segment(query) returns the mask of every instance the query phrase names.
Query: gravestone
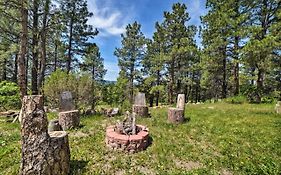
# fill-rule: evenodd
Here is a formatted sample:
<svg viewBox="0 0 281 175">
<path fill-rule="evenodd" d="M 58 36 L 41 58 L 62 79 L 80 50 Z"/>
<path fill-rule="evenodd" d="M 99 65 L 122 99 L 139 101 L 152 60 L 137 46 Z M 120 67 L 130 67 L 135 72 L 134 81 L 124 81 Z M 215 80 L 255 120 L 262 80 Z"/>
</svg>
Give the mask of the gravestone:
<svg viewBox="0 0 281 175">
<path fill-rule="evenodd" d="M 75 106 L 73 102 L 72 93 L 69 91 L 65 91 L 61 93 L 60 100 L 60 111 L 70 111 L 75 109 Z"/>
<path fill-rule="evenodd" d="M 176 108 L 183 109 L 184 112 L 185 108 L 185 94 L 178 94 L 177 100 L 177 104 Z"/>
<path fill-rule="evenodd" d="M 66 130 L 77 127 L 79 126 L 80 120 L 79 111 L 77 110 L 75 110 L 75 105 L 74 105 L 72 96 L 71 92 L 67 91 L 65 91 L 61 93 L 60 104 L 59 121 L 59 125 L 61 125 L 62 129 L 65 130 Z"/>
<path fill-rule="evenodd" d="M 281 114 L 281 101 L 278 101 L 275 107 L 276 113 Z"/>
<path fill-rule="evenodd" d="M 148 108 L 146 105 L 146 103 L 145 94 L 143 93 L 138 93 L 135 98 L 133 107 L 132 111 L 137 114 L 136 115 L 136 116 L 145 117 L 149 117 Z"/>
<path fill-rule="evenodd" d="M 134 103 L 134 105 L 146 106 L 146 104 L 145 93 L 138 93 L 135 98 Z"/>
<path fill-rule="evenodd" d="M 49 175 L 65 175 L 69 174 L 70 170 L 70 153 L 67 133 L 63 131 L 56 131 L 48 133 L 47 129 L 48 125 L 47 117 L 44 111 L 43 104 L 43 96 L 39 95 L 35 95 L 31 96 L 25 96 L 23 99 L 22 111 L 21 132 L 21 158 L 20 173 L 18 174 L 25 175 L 44 174 Z"/>
</svg>

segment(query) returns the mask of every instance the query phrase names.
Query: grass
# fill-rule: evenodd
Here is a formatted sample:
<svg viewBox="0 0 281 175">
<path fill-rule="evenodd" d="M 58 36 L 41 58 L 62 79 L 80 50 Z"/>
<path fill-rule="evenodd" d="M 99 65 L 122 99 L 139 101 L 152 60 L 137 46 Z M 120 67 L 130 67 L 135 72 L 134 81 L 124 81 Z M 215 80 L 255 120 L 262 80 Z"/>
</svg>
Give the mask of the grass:
<svg viewBox="0 0 281 175">
<path fill-rule="evenodd" d="M 81 118 L 81 128 L 69 131 L 69 140 L 71 152 L 71 174 L 215 174 L 223 174 L 227 175 L 234 174 L 255 174 L 259 175 L 266 174 L 274 175 L 281 174 L 281 116 L 274 113 L 274 105 L 268 104 L 259 104 L 261 105 L 249 104 L 237 105 L 222 103 L 217 103 L 213 104 L 187 105 L 185 115 L 190 117 L 190 121 L 180 125 L 173 125 L 167 122 L 167 108 L 151 109 L 152 118 L 138 118 L 138 123 L 146 125 L 149 129 L 153 142 L 145 151 L 134 154 L 127 154 L 108 150 L 105 146 L 105 127 L 123 117 L 111 118 L 106 118 L 98 115 Z M 2 175 L 18 174 L 20 163 L 20 133 L 19 124 L 8 123 L 1 119 L 0 124 L 0 171 Z M 53 118 L 54 114 L 49 117 Z"/>
</svg>

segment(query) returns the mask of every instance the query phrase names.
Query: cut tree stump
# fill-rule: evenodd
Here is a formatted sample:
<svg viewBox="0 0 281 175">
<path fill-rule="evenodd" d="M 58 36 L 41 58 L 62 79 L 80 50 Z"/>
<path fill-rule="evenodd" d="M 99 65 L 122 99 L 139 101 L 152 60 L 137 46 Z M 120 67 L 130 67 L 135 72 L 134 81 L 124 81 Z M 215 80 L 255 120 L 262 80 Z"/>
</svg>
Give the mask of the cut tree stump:
<svg viewBox="0 0 281 175">
<path fill-rule="evenodd" d="M 61 126 L 63 130 L 67 130 L 73 128 L 78 127 L 80 123 L 80 119 L 79 112 L 78 110 L 73 110 L 71 111 L 60 112 L 59 115 L 59 123 Z"/>
<path fill-rule="evenodd" d="M 169 108 L 168 111 L 168 120 L 173 123 L 183 123 L 185 119 L 184 116 L 184 110 L 179 108 Z"/>
<path fill-rule="evenodd" d="M 22 106 L 21 137 L 22 148 L 21 149 L 21 158 L 20 175 L 32 175 L 36 174 L 53 175 L 64 175 L 69 174 L 70 166 L 69 168 L 70 159 L 70 155 L 67 132 L 61 131 L 55 131 L 48 134 L 47 129 L 48 122 L 42 105 L 43 97 L 38 95 L 39 96 L 25 96 L 23 99 L 24 102 Z"/>
<path fill-rule="evenodd" d="M 133 105 L 133 107 L 132 112 L 136 113 L 136 116 L 143 117 L 149 117 L 148 107 L 144 105 Z"/>
</svg>

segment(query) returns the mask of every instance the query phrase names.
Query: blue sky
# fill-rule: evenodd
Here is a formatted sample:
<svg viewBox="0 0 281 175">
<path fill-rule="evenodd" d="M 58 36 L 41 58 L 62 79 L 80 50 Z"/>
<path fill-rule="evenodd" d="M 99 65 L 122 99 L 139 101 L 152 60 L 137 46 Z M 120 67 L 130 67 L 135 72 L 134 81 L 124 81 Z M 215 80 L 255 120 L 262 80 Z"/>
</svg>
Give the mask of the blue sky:
<svg viewBox="0 0 281 175">
<path fill-rule="evenodd" d="M 114 81 L 117 79 L 119 70 L 118 65 L 117 57 L 115 57 L 113 53 L 116 47 L 120 47 L 121 39 L 121 33 L 124 33 L 126 25 L 135 21 L 141 24 L 141 30 L 145 36 L 151 38 L 155 30 L 154 27 L 156 21 L 163 22 L 163 11 L 171 11 L 172 4 L 178 2 L 185 3 L 191 19 L 188 24 L 191 24 L 199 26 L 200 24 L 200 16 L 205 14 L 207 11 L 205 8 L 205 0 L 183 0 L 179 1 L 173 0 L 88 0 L 88 5 L 89 11 L 94 13 L 93 17 L 89 19 L 89 23 L 98 29 L 99 33 L 94 40 L 100 48 L 101 54 L 104 59 L 105 68 L 107 69 L 107 73 L 104 80 L 109 80 Z M 201 42 L 197 35 L 197 43 L 199 44 Z"/>
</svg>

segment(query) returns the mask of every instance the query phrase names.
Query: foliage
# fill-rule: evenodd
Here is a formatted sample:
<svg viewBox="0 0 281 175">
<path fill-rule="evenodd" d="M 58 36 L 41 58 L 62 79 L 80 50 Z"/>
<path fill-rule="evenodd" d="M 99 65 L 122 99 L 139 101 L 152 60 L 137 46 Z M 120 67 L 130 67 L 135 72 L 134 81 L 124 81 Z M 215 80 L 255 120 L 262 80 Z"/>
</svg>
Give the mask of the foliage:
<svg viewBox="0 0 281 175">
<path fill-rule="evenodd" d="M 93 102 L 94 92 L 92 86 L 92 80 L 90 76 L 86 74 L 80 76 L 76 74 L 71 73 L 67 74 L 66 72 L 61 70 L 56 70 L 58 71 L 53 72 L 47 79 L 44 85 L 44 93 L 50 106 L 54 107 L 58 107 L 59 105 L 60 94 L 65 91 L 70 91 L 72 94 L 74 101 L 78 108 L 85 108 L 91 106 Z"/>
<path fill-rule="evenodd" d="M 237 104 L 242 104 L 247 102 L 247 98 L 245 96 L 241 95 L 237 96 L 229 97 L 224 100 L 226 103 Z"/>
<path fill-rule="evenodd" d="M 19 88 L 16 83 L 5 81 L 1 81 L 0 84 L 0 105 L 1 103 L 0 110 L 16 109 L 19 109 L 21 104 L 19 92 Z"/>
</svg>

